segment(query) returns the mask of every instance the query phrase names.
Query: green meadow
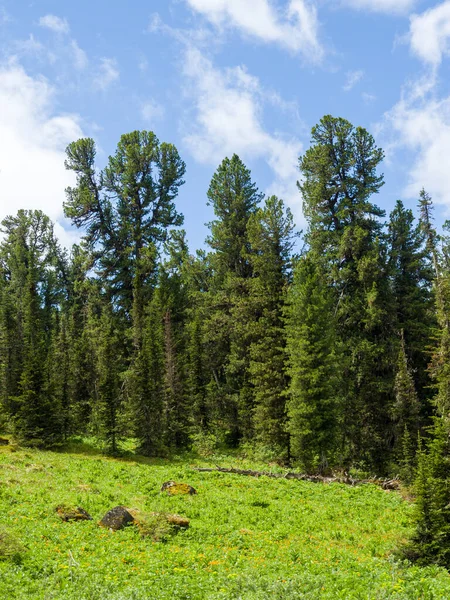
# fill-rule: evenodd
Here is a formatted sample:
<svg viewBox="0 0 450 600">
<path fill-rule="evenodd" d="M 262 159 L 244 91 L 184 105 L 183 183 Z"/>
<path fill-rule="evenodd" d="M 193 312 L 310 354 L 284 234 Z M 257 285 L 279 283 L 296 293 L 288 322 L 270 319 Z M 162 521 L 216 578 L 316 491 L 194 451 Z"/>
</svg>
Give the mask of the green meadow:
<svg viewBox="0 0 450 600">
<path fill-rule="evenodd" d="M 81 446 L 65 453 L 17 449 L 7 446 L 0 449 L 0 598 L 7 600 L 27 598 L 35 600 L 172 599 L 259 599 L 399 599 L 429 600 L 450 598 L 450 576 L 445 570 L 435 567 L 419 568 L 397 558 L 399 549 L 411 533 L 414 505 L 396 492 L 387 492 L 374 485 L 352 487 L 339 484 L 327 485 L 296 481 L 251 478 L 215 472 L 199 474 L 193 467 L 217 464 L 270 469 L 267 465 L 221 456 L 206 460 L 191 456 L 173 459 L 108 458 Z M 122 505 L 143 512 L 169 512 L 189 517 L 191 527 L 161 541 L 142 536 L 134 524 L 116 533 L 100 528 L 97 523 L 107 511 L 117 505 Z M 93 521 L 63 522 L 54 509 L 62 504 L 82 507 L 92 515 Z M 184 482 L 196 487 L 197 495 L 172 497 L 160 492 L 161 484 L 168 480 Z"/>
</svg>

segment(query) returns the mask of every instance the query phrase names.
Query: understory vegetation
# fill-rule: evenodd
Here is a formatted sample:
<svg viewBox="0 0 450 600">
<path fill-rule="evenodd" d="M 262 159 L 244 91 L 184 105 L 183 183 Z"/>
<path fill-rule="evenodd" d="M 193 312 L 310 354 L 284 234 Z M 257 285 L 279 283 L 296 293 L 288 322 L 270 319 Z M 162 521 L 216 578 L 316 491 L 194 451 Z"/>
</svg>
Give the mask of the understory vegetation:
<svg viewBox="0 0 450 600">
<path fill-rule="evenodd" d="M 326 116 L 312 130 L 310 148 L 299 159 L 299 186 L 307 227 L 302 237 L 296 232 L 291 212 L 281 198 L 261 195 L 248 169 L 237 155 L 225 158 L 212 177 L 206 198 L 214 213 L 204 250 L 190 252 L 176 201 L 184 182 L 185 165 L 174 145 L 159 141 L 152 131 L 136 131 L 123 135 L 103 167 L 96 163 L 96 148 L 93 139 L 76 140 L 67 147 L 66 167 L 74 176 L 74 185 L 66 190 L 65 215 L 83 237 L 69 252 L 59 246 L 50 219 L 40 211 L 21 210 L 2 221 L 0 251 L 0 429 L 20 445 L 38 449 L 58 449 L 74 436 L 96 436 L 107 455 L 118 456 L 125 440 L 134 439 L 140 456 L 164 458 L 195 448 L 214 454 L 218 449 L 237 450 L 309 473 L 357 470 L 380 476 L 400 475 L 404 483 L 413 487 L 418 509 L 406 556 L 420 564 L 450 565 L 450 242 L 448 225 L 435 229 L 432 200 L 425 190 L 418 192 L 418 215 L 398 200 L 387 215 L 374 201 L 383 188 L 382 152 L 369 132 L 341 118 Z M 262 574 L 280 597 L 295 593 L 285 567 L 284 574 Z M 325 489 L 320 494 L 356 494 L 351 509 L 380 491 Z M 89 573 L 96 582 L 95 572 L 69 568 L 71 583 Z M 251 586 L 251 576 L 241 572 L 235 585 Z M 387 563 L 380 562 L 378 586 L 382 586 Z M 409 509 L 397 499 L 390 499 L 401 513 Z M 322 565 L 307 572 L 320 580 Z M 401 577 L 391 564 L 391 582 Z M 264 592 L 248 588 L 245 598 Z M 6 495 L 15 489 L 14 484 L 0 489 Z M 120 464 L 99 459 L 101 465 Z M 101 506 L 89 495 L 96 511 Z M 298 544 L 299 557 L 307 551 Z"/>
<path fill-rule="evenodd" d="M 0 597 L 15 600 L 30 598 L 38 600 L 62 599 L 95 600 L 99 598 L 141 600 L 149 598 L 186 600 L 223 599 L 341 599 L 437 600 L 450 596 L 450 577 L 444 569 L 437 567 L 417 567 L 392 556 L 412 533 L 414 506 L 395 492 L 387 492 L 374 485 L 351 486 L 338 484 L 327 485 L 296 481 L 247 478 L 229 474 L 196 472 L 192 467 L 216 464 L 263 468 L 269 466 L 230 456 L 214 455 L 207 461 L 193 455 L 169 459 L 133 457 L 118 459 L 105 457 L 86 445 L 75 444 L 70 452 L 62 453 L 5 447 L 0 451 Z M 107 510 L 120 504 L 145 512 L 173 512 L 190 518 L 190 526 L 164 542 L 143 537 L 134 524 L 113 533 L 97 525 Z M 90 521 L 63 522 L 54 510 L 60 504 L 83 507 L 94 518 Z M 160 492 L 161 484 L 168 480 L 187 482 L 197 490 L 197 495 L 170 496 Z M 3 533 L 7 535 L 13 550 L 8 553 Z"/>
</svg>

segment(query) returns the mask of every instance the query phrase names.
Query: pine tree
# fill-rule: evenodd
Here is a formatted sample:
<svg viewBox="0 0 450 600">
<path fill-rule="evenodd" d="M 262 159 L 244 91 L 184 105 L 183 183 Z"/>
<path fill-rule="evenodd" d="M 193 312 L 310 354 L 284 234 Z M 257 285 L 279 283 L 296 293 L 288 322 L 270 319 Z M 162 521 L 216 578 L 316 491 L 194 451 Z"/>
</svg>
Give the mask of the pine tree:
<svg viewBox="0 0 450 600">
<path fill-rule="evenodd" d="M 158 255 L 162 244 L 166 241 L 169 226 L 181 226 L 184 217 L 176 211 L 175 201 L 179 188 L 184 182 L 185 166 L 174 145 L 159 142 L 154 133 L 146 131 L 136 131 L 121 136 L 115 154 L 109 158 L 107 166 L 97 175 L 95 167 L 95 145 L 92 139 L 83 139 L 68 145 L 66 167 L 77 174 L 77 186 L 66 190 L 67 199 L 64 205 L 65 213 L 77 227 L 86 227 L 84 242 L 90 250 L 109 297 L 120 315 L 128 343 L 124 357 L 129 364 L 124 364 L 124 371 L 131 376 L 126 388 L 131 397 L 130 403 L 140 407 L 140 413 L 147 405 L 147 383 L 145 379 L 145 366 L 154 359 L 146 355 L 144 348 L 146 333 L 146 308 L 152 300 L 157 278 Z M 154 444 L 147 441 L 142 445 L 149 451 Z"/>
<path fill-rule="evenodd" d="M 156 253 L 160 244 L 166 240 L 168 227 L 181 225 L 184 219 L 176 210 L 174 201 L 183 182 L 185 166 L 173 145 L 160 142 L 151 131 L 135 131 L 121 136 L 115 154 L 109 158 L 108 165 L 97 175 L 95 167 L 96 148 L 93 139 L 82 139 L 69 145 L 67 149 L 66 168 L 75 172 L 77 176 L 77 187 L 66 189 L 67 199 L 64 205 L 65 214 L 78 227 L 86 227 L 85 240 L 90 245 L 102 277 L 108 282 L 110 293 L 127 317 L 132 317 L 134 342 L 139 346 L 145 302 L 150 300 L 155 277 Z"/>
<path fill-rule="evenodd" d="M 299 162 L 304 181 L 300 184 L 308 226 L 306 240 L 314 257 L 321 262 L 323 273 L 334 292 L 334 303 L 337 322 L 337 344 L 341 348 L 342 388 L 339 393 L 345 400 L 342 419 L 347 458 L 351 462 L 358 460 L 378 472 L 386 471 L 392 440 L 392 425 L 388 417 L 394 396 L 393 389 L 394 335 L 392 305 L 387 275 L 386 250 L 379 218 L 384 216 L 384 211 L 369 201 L 371 196 L 379 191 L 383 184 L 383 176 L 376 173 L 384 153 L 375 144 L 373 137 L 363 128 L 356 128 L 344 119 L 325 116 L 312 131 L 312 145 Z"/>
</svg>

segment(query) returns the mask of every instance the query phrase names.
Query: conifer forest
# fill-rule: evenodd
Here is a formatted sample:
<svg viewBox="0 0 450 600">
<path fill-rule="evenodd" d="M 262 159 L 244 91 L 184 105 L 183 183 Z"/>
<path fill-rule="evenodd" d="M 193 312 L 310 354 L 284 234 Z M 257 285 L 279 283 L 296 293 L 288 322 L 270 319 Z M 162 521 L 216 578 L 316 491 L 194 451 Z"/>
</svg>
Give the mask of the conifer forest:
<svg viewBox="0 0 450 600">
<path fill-rule="evenodd" d="M 149 130 L 123 134 L 103 169 L 97 164 L 95 141 L 81 138 L 67 146 L 65 167 L 77 177 L 62 199 L 65 215 L 80 232 L 82 242 L 65 251 L 57 241 L 51 220 L 40 211 L 20 210 L 2 221 L 0 244 L 0 430 L 27 448 L 58 449 L 75 436 L 88 435 L 99 439 L 106 454 L 119 455 L 124 440 L 134 439 L 140 456 L 163 457 L 191 449 L 192 444 L 247 451 L 303 473 L 326 475 L 356 471 L 379 477 L 398 477 L 413 490 L 417 505 L 416 529 L 407 549 L 409 559 L 450 567 L 450 223 L 438 228 L 433 217 L 433 202 L 426 190 L 417 190 L 417 209 L 412 211 L 399 199 L 387 214 L 376 205 L 383 192 L 383 152 L 370 133 L 342 118 L 326 116 L 312 129 L 310 146 L 298 160 L 298 186 L 307 226 L 298 233 L 291 212 L 280 197 L 262 195 L 250 172 L 237 154 L 225 158 L 214 172 L 205 199 L 214 212 L 204 250 L 189 249 L 176 199 L 182 194 L 186 167 L 175 146 L 161 141 Z"/>
</svg>

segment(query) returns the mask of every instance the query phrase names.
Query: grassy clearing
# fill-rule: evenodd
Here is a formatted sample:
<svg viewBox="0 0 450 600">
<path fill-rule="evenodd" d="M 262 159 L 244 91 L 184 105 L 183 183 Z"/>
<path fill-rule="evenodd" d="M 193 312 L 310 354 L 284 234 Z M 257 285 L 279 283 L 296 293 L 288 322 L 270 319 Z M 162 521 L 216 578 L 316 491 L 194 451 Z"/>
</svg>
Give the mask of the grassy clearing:
<svg viewBox="0 0 450 600">
<path fill-rule="evenodd" d="M 429 600 L 450 598 L 450 576 L 440 568 L 419 568 L 396 562 L 391 554 L 410 532 L 413 506 L 394 493 L 369 485 L 354 488 L 337 484 L 327 486 L 296 481 L 245 478 L 218 473 L 196 473 L 190 465 L 203 462 L 192 459 L 139 461 L 109 459 L 96 454 L 56 453 L 21 450 L 12 453 L 9 447 L 0 448 L 0 529 L 15 549 L 0 557 L 0 598 L 6 599 L 63 600 L 220 599 L 399 599 Z M 169 512 L 187 516 L 191 521 L 190 527 L 163 543 L 141 536 L 136 526 L 115 533 L 99 528 L 96 522 L 115 505 L 123 505 L 144 512 Z M 62 522 L 54 511 L 57 505 L 81 506 L 93 516 L 93 521 Z M 168 480 L 187 482 L 199 490 L 196 496 L 169 496 L 159 492 L 161 484 Z M 239 463 L 241 467 L 268 468 L 261 465 Z M 223 460 L 222 465 L 238 464 L 237 460 Z"/>
</svg>

